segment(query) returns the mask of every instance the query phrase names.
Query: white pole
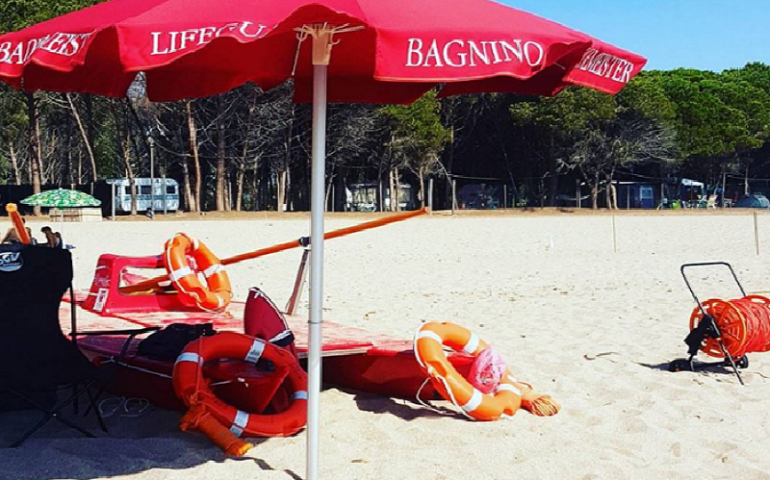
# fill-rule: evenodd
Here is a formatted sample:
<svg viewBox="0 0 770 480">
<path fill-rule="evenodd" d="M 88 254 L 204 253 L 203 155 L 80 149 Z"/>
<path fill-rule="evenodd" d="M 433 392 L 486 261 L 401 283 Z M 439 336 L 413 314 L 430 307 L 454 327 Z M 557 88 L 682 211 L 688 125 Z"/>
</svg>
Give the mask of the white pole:
<svg viewBox="0 0 770 480">
<path fill-rule="evenodd" d="M 617 241 L 616 228 L 615 217 L 614 212 L 611 216 L 612 230 L 612 234 L 613 252 L 617 254 Z"/>
<path fill-rule="evenodd" d="M 451 186 L 452 196 L 452 215 L 454 215 L 457 208 L 456 193 L 456 180 L 453 179 L 452 182 Z"/>
<path fill-rule="evenodd" d="M 115 221 L 116 206 L 115 204 L 117 200 L 117 192 L 116 194 L 117 187 L 117 183 L 112 183 L 111 186 L 112 203 L 111 204 L 111 217 L 112 221 Z"/>
<path fill-rule="evenodd" d="M 155 201 L 154 193 L 155 189 L 154 166 L 154 155 L 155 151 L 154 146 L 154 139 L 150 135 L 149 139 L 150 151 L 150 177 L 151 181 L 150 186 L 150 205 L 149 210 L 150 218 L 154 217 L 154 199 Z"/>
<path fill-rule="evenodd" d="M 162 181 L 161 192 L 163 196 L 163 211 L 164 215 L 167 215 L 167 190 L 166 183 L 165 170 L 164 168 L 164 172 L 162 175 Z"/>
<path fill-rule="evenodd" d="M 327 65 L 314 65 L 313 95 L 312 146 L 311 207 L 311 251 L 308 362 L 307 460 L 306 480 L 314 480 L 318 479 L 319 445 L 320 395 L 322 374 L 321 365 L 323 294 L 324 231 L 325 183 L 325 150 L 327 99 Z"/>
<path fill-rule="evenodd" d="M 433 212 L 433 178 L 429 178 L 428 199 L 428 204 L 431 216 Z"/>
<path fill-rule="evenodd" d="M 756 211 L 753 212 L 754 220 L 754 231 L 755 241 L 756 255 L 760 255 L 759 231 L 758 228 L 758 216 Z"/>
</svg>

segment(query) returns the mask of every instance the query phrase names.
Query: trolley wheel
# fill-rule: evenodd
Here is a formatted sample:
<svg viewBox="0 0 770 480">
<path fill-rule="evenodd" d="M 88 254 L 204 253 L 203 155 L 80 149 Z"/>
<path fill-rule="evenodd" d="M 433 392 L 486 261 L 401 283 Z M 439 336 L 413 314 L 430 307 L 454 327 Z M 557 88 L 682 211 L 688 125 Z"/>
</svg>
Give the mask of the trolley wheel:
<svg viewBox="0 0 770 480">
<path fill-rule="evenodd" d="M 690 371 L 694 371 L 693 367 L 691 362 L 685 359 L 677 359 L 670 363 L 668 368 L 669 372 Z"/>
<path fill-rule="evenodd" d="M 737 368 L 745 369 L 749 367 L 749 361 L 748 357 L 745 355 L 743 355 L 736 364 Z"/>
</svg>

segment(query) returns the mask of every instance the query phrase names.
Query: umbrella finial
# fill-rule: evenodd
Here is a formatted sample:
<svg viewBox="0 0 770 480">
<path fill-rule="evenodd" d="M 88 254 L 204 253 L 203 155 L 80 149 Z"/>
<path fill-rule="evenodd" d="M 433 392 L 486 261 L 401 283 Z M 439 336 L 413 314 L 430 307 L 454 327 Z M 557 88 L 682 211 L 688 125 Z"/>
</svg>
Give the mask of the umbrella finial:
<svg viewBox="0 0 770 480">
<path fill-rule="evenodd" d="M 294 29 L 298 32 L 298 42 L 292 74 L 295 75 L 299 51 L 302 42 L 309 36 L 313 36 L 313 44 L 312 63 L 317 66 L 321 65 L 328 66 L 330 62 L 332 47 L 340 42 L 334 40 L 334 35 L 338 33 L 347 33 L 361 30 L 365 28 L 364 26 L 358 26 L 350 27 L 348 23 L 337 27 L 330 26 L 326 23 L 322 24 L 306 25 Z"/>
</svg>

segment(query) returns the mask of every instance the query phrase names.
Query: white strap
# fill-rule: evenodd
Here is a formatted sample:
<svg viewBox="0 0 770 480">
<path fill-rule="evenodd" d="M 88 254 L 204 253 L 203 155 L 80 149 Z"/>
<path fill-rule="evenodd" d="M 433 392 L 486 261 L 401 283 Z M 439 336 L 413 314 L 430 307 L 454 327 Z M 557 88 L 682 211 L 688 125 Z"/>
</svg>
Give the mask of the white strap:
<svg viewBox="0 0 770 480">
<path fill-rule="evenodd" d="M 481 404 L 483 400 L 483 394 L 478 390 L 474 388 L 473 393 L 471 397 L 466 404 L 459 406 L 464 412 L 470 413 L 477 409 Z"/>
<path fill-rule="evenodd" d="M 239 410 L 237 410 L 235 418 L 233 424 L 230 429 L 231 432 L 238 437 L 242 435 L 244 430 L 248 424 L 249 418 L 249 413 Z"/>
<path fill-rule="evenodd" d="M 170 273 L 169 278 L 172 282 L 176 282 L 185 276 L 190 275 L 194 273 L 189 266 L 186 266 L 181 268 Z"/>
<path fill-rule="evenodd" d="M 249 351 L 245 357 L 246 362 L 255 363 L 261 358 L 265 348 L 265 343 L 259 339 L 255 339 Z"/>
<path fill-rule="evenodd" d="M 203 273 L 206 278 L 210 278 L 212 276 L 220 272 L 225 270 L 223 266 L 220 264 L 216 264 L 212 265 L 203 271 Z"/>
<path fill-rule="evenodd" d="M 503 391 L 508 391 L 513 393 L 517 395 L 517 396 L 521 396 L 522 394 L 521 390 L 514 386 L 506 383 L 501 383 L 496 387 L 495 392 L 496 394 Z"/>
<path fill-rule="evenodd" d="M 306 391 L 296 391 L 292 396 L 293 399 L 298 400 L 308 400 L 308 392 Z"/>
<path fill-rule="evenodd" d="M 418 332 L 416 340 L 427 338 L 432 339 L 436 341 L 440 344 L 443 344 L 443 339 L 436 333 L 432 331 L 424 330 L 426 331 L 422 331 Z"/>
<path fill-rule="evenodd" d="M 269 340 L 270 343 L 275 343 L 287 337 L 293 333 L 291 330 L 284 330 L 270 339 Z"/>
<path fill-rule="evenodd" d="M 196 353 L 192 352 L 184 352 L 177 358 L 176 363 L 187 362 L 198 363 L 196 364 L 201 365 L 204 363 L 203 358 Z"/>
<path fill-rule="evenodd" d="M 479 337 L 475 334 L 471 332 L 471 336 L 467 344 L 463 347 L 463 351 L 471 356 L 475 352 L 479 345 L 480 341 Z"/>
</svg>

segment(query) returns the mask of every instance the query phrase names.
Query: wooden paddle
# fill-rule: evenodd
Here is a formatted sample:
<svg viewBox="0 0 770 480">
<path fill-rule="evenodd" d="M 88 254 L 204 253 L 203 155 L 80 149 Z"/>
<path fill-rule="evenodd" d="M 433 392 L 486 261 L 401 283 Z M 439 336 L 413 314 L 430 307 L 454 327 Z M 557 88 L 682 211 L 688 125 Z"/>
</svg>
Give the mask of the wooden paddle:
<svg viewBox="0 0 770 480">
<path fill-rule="evenodd" d="M 21 216 L 18 211 L 17 205 L 13 203 L 8 203 L 5 208 L 11 219 L 15 229 L 18 235 L 20 242 L 24 244 L 31 244 L 31 239 Z"/>
</svg>

